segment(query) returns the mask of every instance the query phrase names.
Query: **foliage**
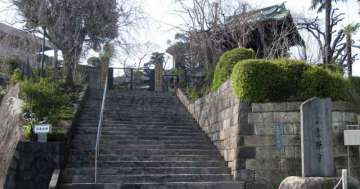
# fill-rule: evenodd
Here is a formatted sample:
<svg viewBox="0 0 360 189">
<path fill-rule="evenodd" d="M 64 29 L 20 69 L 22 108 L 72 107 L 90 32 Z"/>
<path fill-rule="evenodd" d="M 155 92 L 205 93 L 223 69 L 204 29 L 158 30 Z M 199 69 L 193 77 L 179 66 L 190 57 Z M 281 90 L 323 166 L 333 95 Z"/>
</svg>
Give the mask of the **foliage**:
<svg viewBox="0 0 360 189">
<path fill-rule="evenodd" d="M 4 96 L 5 96 L 7 91 L 6 90 L 4 87 L 0 86 L 0 103 L 1 105 L 1 101 Z"/>
<path fill-rule="evenodd" d="M 22 60 L 16 57 L 2 57 L 4 58 L 0 58 L 0 72 L 4 73 L 5 74 L 10 77 L 15 71 L 20 69 L 21 68 Z"/>
<path fill-rule="evenodd" d="M 47 1 L 11 0 L 22 15 L 25 20 L 27 27 L 31 29 L 37 29 L 41 28 L 46 31 L 47 37 L 57 48 L 61 50 L 63 54 L 66 73 L 66 81 L 69 86 L 73 84 L 74 71 L 82 53 L 83 46 L 87 45 L 96 50 L 103 44 L 118 37 L 119 25 L 126 27 L 132 24 L 133 9 L 126 7 L 129 3 L 124 1 L 109 0 L 105 1 L 101 0 L 95 0 L 75 1 L 71 0 L 51 1 Z"/>
<path fill-rule="evenodd" d="M 87 61 L 88 65 L 90 65 L 94 67 L 100 67 L 101 62 L 100 58 L 96 57 L 89 57 Z"/>
<path fill-rule="evenodd" d="M 341 75 L 337 74 L 331 73 L 321 68 L 317 67 L 310 67 L 305 70 L 303 75 L 303 79 L 301 82 L 301 89 L 303 92 L 303 99 L 314 97 L 330 97 L 334 100 L 346 100 L 346 93 L 348 89 L 348 83 L 343 79 Z"/>
<path fill-rule="evenodd" d="M 305 62 L 291 59 L 276 59 L 271 62 L 274 63 L 280 66 L 283 70 L 285 75 L 284 75 L 286 82 L 283 83 L 284 95 L 284 96 L 290 100 L 299 100 L 300 97 L 302 92 L 301 89 L 301 81 L 303 77 L 304 70 L 305 71 L 310 65 L 306 64 Z"/>
<path fill-rule="evenodd" d="M 286 80 L 286 75 L 279 65 L 271 63 L 270 61 L 264 60 L 245 60 L 241 61 L 235 65 L 233 72 L 231 76 L 232 83 L 235 93 L 242 101 L 247 102 L 256 102 L 273 101 L 284 100 L 283 90 L 284 92 L 283 85 Z"/>
<path fill-rule="evenodd" d="M 349 96 L 350 82 L 344 79 L 341 74 L 327 70 L 318 66 L 311 66 L 304 63 L 304 62 L 286 59 L 280 59 L 278 60 L 269 61 L 263 60 L 247 60 L 239 62 L 234 68 L 231 78 L 235 94 L 244 102 L 257 102 L 305 100 L 312 97 L 329 97 L 335 100 L 348 100 Z M 353 79 L 353 85 L 360 81 Z"/>
<path fill-rule="evenodd" d="M 193 88 L 189 87 L 186 89 L 186 93 L 187 95 L 190 99 L 190 100 L 194 102 L 195 101 L 200 97 L 199 93 Z"/>
<path fill-rule="evenodd" d="M 360 95 L 360 77 L 350 77 L 349 79 L 350 85 L 350 87 L 353 91 L 354 89 L 354 92 Z"/>
<path fill-rule="evenodd" d="M 62 141 L 65 137 L 66 133 L 64 132 L 66 132 L 64 128 L 60 127 L 52 127 L 52 132 L 48 134 L 48 141 Z"/>
<path fill-rule="evenodd" d="M 72 107 L 70 103 L 70 99 L 65 95 L 63 91 L 60 90 L 59 84 L 48 80 L 49 79 L 41 79 L 37 82 L 24 81 L 21 85 L 22 91 L 25 96 L 25 104 L 23 108 L 23 112 L 29 112 L 33 113 L 38 121 L 47 120 L 52 124 L 56 124 L 60 120 L 71 119 L 72 115 Z"/>
<path fill-rule="evenodd" d="M 255 57 L 255 53 L 252 49 L 238 48 L 226 52 L 221 56 L 214 73 L 214 77 L 212 85 L 212 90 L 215 90 L 220 87 L 222 83 L 226 81 L 230 76 L 235 65 L 237 63 L 242 60 L 250 59 L 254 59 Z"/>
<path fill-rule="evenodd" d="M 15 69 L 12 74 L 11 77 L 11 83 L 14 84 L 18 82 L 23 81 L 23 75 L 21 70 L 19 69 Z"/>
</svg>

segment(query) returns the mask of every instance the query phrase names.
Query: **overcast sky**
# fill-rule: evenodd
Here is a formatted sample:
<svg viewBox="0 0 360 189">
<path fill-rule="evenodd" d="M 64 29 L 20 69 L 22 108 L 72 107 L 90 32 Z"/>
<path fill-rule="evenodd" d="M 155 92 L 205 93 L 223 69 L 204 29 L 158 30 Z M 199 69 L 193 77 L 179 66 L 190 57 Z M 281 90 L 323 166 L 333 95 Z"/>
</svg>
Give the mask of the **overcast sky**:
<svg viewBox="0 0 360 189">
<path fill-rule="evenodd" d="M 141 26 L 135 36 L 141 43 L 149 42 L 154 43 L 157 51 L 164 52 L 167 47 L 167 40 L 173 40 L 175 34 L 180 31 L 176 27 L 183 25 L 183 21 L 176 12 L 175 0 L 138 0 L 143 7 L 148 24 L 145 26 Z M 296 14 L 315 15 L 314 11 L 309 11 L 311 0 L 244 0 L 252 5 L 253 8 L 262 8 L 269 6 L 286 2 L 286 6 L 290 10 L 292 14 Z M 348 0 L 348 3 L 338 3 L 337 5 L 340 10 L 346 14 L 346 18 L 343 25 L 356 22 L 360 22 L 360 18 L 358 12 L 359 10 L 357 0 Z M 11 23 L 16 15 L 10 11 L 0 11 L 0 22 L 4 22 Z M 356 74 L 360 76 L 360 62 L 358 61 L 354 64 Z M 5 2 L 9 0 L 0 0 L 0 10 L 6 9 L 8 5 Z M 320 18 L 325 17 L 321 13 Z M 359 34 L 356 39 L 360 40 Z"/>
</svg>

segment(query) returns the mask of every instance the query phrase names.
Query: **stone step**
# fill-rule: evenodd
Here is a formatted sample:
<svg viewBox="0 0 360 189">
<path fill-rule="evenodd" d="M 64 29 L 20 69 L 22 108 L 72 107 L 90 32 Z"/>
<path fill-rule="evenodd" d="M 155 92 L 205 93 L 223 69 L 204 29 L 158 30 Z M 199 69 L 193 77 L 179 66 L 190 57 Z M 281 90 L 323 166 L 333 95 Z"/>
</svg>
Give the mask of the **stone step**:
<svg viewBox="0 0 360 189">
<path fill-rule="evenodd" d="M 190 174 L 188 173 L 197 174 L 228 174 L 228 168 L 220 167 L 141 167 L 119 168 L 115 168 L 110 167 L 106 168 L 99 168 L 98 170 L 98 174 L 103 175 L 136 175 L 159 174 Z M 94 167 L 86 167 L 84 168 L 68 168 L 63 171 L 64 176 L 65 175 L 93 175 L 94 173 Z"/>
<path fill-rule="evenodd" d="M 161 155 L 204 155 L 215 156 L 219 156 L 219 155 L 218 151 L 214 150 L 206 149 L 124 149 L 118 150 L 104 149 L 100 149 L 100 154 L 105 156 L 106 155 L 122 155 L 122 154 L 138 156 L 149 156 L 154 154 Z M 70 154 L 85 155 L 90 156 L 95 154 L 94 149 L 90 150 L 83 150 L 77 149 L 75 150 L 70 150 Z"/>
<path fill-rule="evenodd" d="M 212 145 L 208 143 L 203 143 L 201 144 L 158 144 L 154 145 L 148 144 L 140 144 L 142 145 L 135 144 L 123 145 L 113 144 L 109 144 L 103 145 L 105 144 L 99 145 L 100 149 L 110 149 L 114 150 L 129 149 L 139 149 L 137 150 L 144 149 L 209 149 L 216 150 L 216 148 Z M 73 150 L 78 148 L 83 150 L 86 149 L 93 149 L 95 145 L 94 143 L 94 145 L 88 144 L 90 145 L 82 144 L 78 145 L 74 144 L 76 145 L 72 145 Z"/>
<path fill-rule="evenodd" d="M 185 128 L 201 128 L 197 126 L 196 125 L 195 127 L 193 123 L 185 123 L 187 124 L 181 123 L 167 123 L 165 124 L 157 122 L 154 123 L 150 122 L 145 122 L 133 124 L 130 124 L 118 122 L 110 122 L 106 121 L 108 122 L 103 122 L 103 128 L 109 127 L 113 127 L 132 128 L 140 128 L 138 129 L 145 128 L 180 128 L 178 129 Z M 89 127 L 93 128 L 93 127 L 97 128 L 99 120 L 94 120 L 91 122 L 82 122 L 78 123 L 73 127 L 77 128 L 84 127 Z"/>
<path fill-rule="evenodd" d="M 101 135 L 104 136 L 119 136 L 126 135 L 139 137 L 146 136 L 195 136 L 205 136 L 205 134 L 200 132 L 189 131 L 185 131 L 159 130 L 123 130 L 120 129 L 116 130 L 101 130 Z M 77 134 L 86 135 L 96 135 L 98 131 L 96 130 L 78 130 L 74 132 Z"/>
<path fill-rule="evenodd" d="M 206 139 L 205 135 L 199 134 L 200 135 L 179 136 L 175 135 L 171 136 L 161 135 L 163 136 L 153 135 L 132 136 L 130 135 L 103 135 L 101 136 L 101 140 L 106 140 L 104 141 L 111 140 L 149 140 L 162 141 L 175 140 L 173 141 L 180 140 L 190 140 L 194 139 L 199 140 L 204 140 Z M 81 140 L 82 138 L 86 140 L 96 140 L 96 135 L 88 135 L 82 134 L 84 135 L 77 135 L 73 138 L 76 140 Z"/>
<path fill-rule="evenodd" d="M 223 161 L 222 157 L 218 156 L 198 155 L 157 155 L 141 156 L 121 155 L 100 155 L 98 158 L 99 161 L 213 161 Z M 90 156 L 83 156 L 73 155 L 70 157 L 70 161 L 90 161 L 95 159 L 94 155 Z"/>
<path fill-rule="evenodd" d="M 60 187 L 60 189 L 244 189 L 244 183 L 242 182 L 232 182 L 228 181 L 224 182 L 225 181 L 217 182 L 189 182 L 183 183 L 185 182 L 177 183 L 174 182 L 170 183 L 157 183 L 153 184 L 149 183 L 122 184 L 111 183 L 101 184 L 90 184 L 92 183 L 85 184 L 87 183 L 81 184 L 65 184 Z"/>
<path fill-rule="evenodd" d="M 229 174 L 172 174 L 174 175 L 168 174 L 155 174 L 151 175 L 98 175 L 97 180 L 100 183 L 155 183 L 178 182 L 205 182 L 214 181 L 231 181 L 232 179 Z M 73 175 L 68 177 L 63 177 L 62 180 L 65 183 L 84 183 L 94 181 L 93 177 L 88 176 L 84 175 Z"/>
<path fill-rule="evenodd" d="M 102 161 L 98 162 L 98 167 L 117 167 L 121 168 L 130 167 L 224 167 L 226 162 L 222 161 L 215 161 L 211 160 L 213 161 Z M 73 168 L 86 167 L 93 166 L 95 162 L 91 161 L 73 161 L 69 163 L 68 167 Z"/>
<path fill-rule="evenodd" d="M 200 138 L 202 139 L 198 139 L 180 140 L 179 141 L 173 140 L 146 140 L 128 139 L 124 140 L 124 139 L 103 140 L 100 140 L 100 144 L 105 145 L 111 144 L 126 145 L 131 145 L 129 144 L 138 145 L 148 145 L 167 144 L 209 144 L 209 139 Z M 87 139 L 79 137 L 77 139 L 73 139 L 71 143 L 76 144 L 82 145 L 82 144 L 95 146 L 95 140 L 96 136 L 94 136 L 93 139 Z"/>
<path fill-rule="evenodd" d="M 144 126 L 131 125 L 127 125 L 113 126 L 103 125 L 102 127 L 102 131 L 146 131 L 144 132 L 151 131 L 171 131 L 178 132 L 189 131 L 193 132 L 195 131 L 199 132 L 199 129 L 201 129 L 197 127 L 193 127 L 173 126 L 150 126 L 142 125 Z M 98 128 L 93 126 L 92 127 L 88 127 L 82 126 L 84 127 L 75 127 L 74 129 L 77 131 L 97 131 Z"/>
</svg>

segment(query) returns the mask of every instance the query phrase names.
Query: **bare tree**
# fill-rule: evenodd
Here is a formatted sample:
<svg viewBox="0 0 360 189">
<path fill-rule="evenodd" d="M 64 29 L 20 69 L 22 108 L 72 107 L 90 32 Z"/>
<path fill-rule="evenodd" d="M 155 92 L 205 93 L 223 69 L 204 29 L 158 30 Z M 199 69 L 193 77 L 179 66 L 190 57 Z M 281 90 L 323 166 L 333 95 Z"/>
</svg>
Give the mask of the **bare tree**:
<svg viewBox="0 0 360 189">
<path fill-rule="evenodd" d="M 66 82 L 69 86 L 73 86 L 74 77 L 77 64 L 83 51 L 85 45 L 97 50 L 104 44 L 118 37 L 119 28 L 128 27 L 132 22 L 132 17 L 134 9 L 128 7 L 129 0 L 123 0 L 119 1 L 113 0 L 85 0 L 81 1 L 63 0 L 12 0 L 26 21 L 27 27 L 36 30 L 40 28 L 44 29 L 46 37 L 59 49 L 62 51 L 65 64 L 66 78 Z"/>
<path fill-rule="evenodd" d="M 317 43 L 321 53 L 320 52 L 322 62 L 325 63 L 327 62 L 327 56 L 331 57 L 330 63 L 337 63 L 343 65 L 345 61 L 345 56 L 344 58 L 343 53 L 346 48 L 346 44 L 344 43 L 345 35 L 343 30 L 337 30 L 340 24 L 344 19 L 344 13 L 338 13 L 338 9 L 333 9 L 331 15 L 330 29 L 332 32 L 332 40 L 330 44 L 330 49 L 327 51 L 325 42 L 327 37 L 326 33 L 324 31 L 323 26 L 318 17 L 314 18 L 304 18 L 306 17 L 299 18 L 298 23 L 299 29 L 304 30 L 308 32 L 313 36 Z"/>
</svg>

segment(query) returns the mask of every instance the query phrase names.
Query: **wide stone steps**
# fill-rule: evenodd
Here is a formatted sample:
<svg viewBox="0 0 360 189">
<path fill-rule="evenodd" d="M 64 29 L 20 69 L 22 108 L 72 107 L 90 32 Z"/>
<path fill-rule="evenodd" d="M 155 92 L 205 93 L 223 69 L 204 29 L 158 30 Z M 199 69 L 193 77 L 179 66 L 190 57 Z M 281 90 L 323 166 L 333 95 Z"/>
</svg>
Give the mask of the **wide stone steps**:
<svg viewBox="0 0 360 189">
<path fill-rule="evenodd" d="M 185 149 L 211 149 L 216 150 L 215 147 L 209 144 L 204 143 L 202 144 L 165 144 L 161 145 L 161 144 L 154 145 L 148 144 L 149 145 L 144 144 L 138 145 L 135 144 L 123 145 L 114 144 L 100 145 L 99 149 L 107 149 L 117 151 L 115 150 L 130 149 L 135 149 L 139 150 L 144 149 L 177 149 L 175 150 L 180 149 L 178 150 Z M 78 148 L 83 150 L 86 149 L 94 149 L 94 146 L 96 145 L 80 145 L 82 146 L 76 145 L 72 145 L 74 150 Z"/>
<path fill-rule="evenodd" d="M 223 161 L 101 161 L 99 162 L 98 163 L 98 167 L 204 167 L 225 166 L 225 162 Z M 68 167 L 74 168 L 79 167 L 87 167 L 92 165 L 95 163 L 92 161 L 73 161 L 71 162 L 70 162 Z"/>
<path fill-rule="evenodd" d="M 168 174 L 155 174 L 151 175 L 98 175 L 98 182 L 101 183 L 155 183 L 178 182 L 191 182 L 198 181 L 196 182 L 217 181 L 230 181 L 231 179 L 230 174 L 172 174 L 174 175 Z M 90 182 L 94 179 L 91 177 L 80 175 L 74 175 L 70 177 L 63 177 L 63 182 L 68 183 L 77 183 Z"/>
<path fill-rule="evenodd" d="M 115 139 L 110 141 L 106 140 L 101 140 L 100 143 L 102 145 L 111 145 L 115 144 L 122 145 L 150 145 L 167 144 L 171 145 L 172 144 L 199 144 L 209 143 L 209 140 L 201 138 L 197 139 L 191 139 L 187 140 L 175 141 L 170 139 L 168 140 L 149 140 L 129 139 L 125 139 L 127 140 L 121 139 Z M 92 139 L 87 139 L 79 137 L 76 139 L 72 139 L 72 144 L 77 145 L 91 145 L 95 146 L 95 141 Z"/>
<path fill-rule="evenodd" d="M 218 156 L 219 154 L 218 152 L 212 149 L 125 149 L 117 150 L 105 149 L 101 148 L 100 150 L 100 154 L 103 155 L 119 155 L 124 154 L 128 155 L 141 156 L 148 156 L 153 154 L 164 155 L 201 155 Z M 94 153 L 94 149 L 90 150 L 73 149 L 69 151 L 73 154 L 89 155 L 93 155 Z"/>
<path fill-rule="evenodd" d="M 197 155 L 162 155 L 142 156 L 122 155 L 100 155 L 98 158 L 99 161 L 151 161 L 201 161 L 208 161 L 215 160 L 220 161 L 222 160 L 220 156 Z M 70 158 L 71 161 L 93 161 L 95 160 L 94 156 L 84 156 L 72 155 Z"/>
<path fill-rule="evenodd" d="M 163 189 L 238 189 L 242 189 L 244 184 L 240 182 L 233 181 L 226 163 L 216 148 L 177 99 L 171 94 L 155 93 L 143 91 L 138 93 L 134 91 L 124 92 L 109 91 L 104 112 L 104 120 L 102 125 L 97 169 L 97 184 L 94 184 L 95 158 L 95 144 L 98 127 L 101 95 L 90 95 L 81 115 L 75 125 L 68 163 L 62 173 L 60 189 Z"/>
<path fill-rule="evenodd" d="M 219 167 L 141 167 L 119 168 L 111 168 L 113 167 L 105 168 L 107 167 L 98 169 L 98 173 L 101 175 L 144 175 L 151 174 L 149 175 L 156 174 L 186 174 L 190 173 L 195 174 L 228 174 L 228 170 L 227 168 Z M 63 171 L 63 174 L 68 175 L 92 175 L 94 172 L 94 167 L 88 167 L 84 168 L 68 168 Z"/>
<path fill-rule="evenodd" d="M 166 183 L 155 183 L 157 184 L 149 183 L 144 183 L 126 184 L 108 183 L 94 184 L 90 183 L 76 184 L 66 184 L 61 187 L 61 189 L 244 189 L 244 183 L 242 182 L 228 182 L 220 181 L 218 182 L 182 182 L 178 183 L 174 182 Z"/>
</svg>

